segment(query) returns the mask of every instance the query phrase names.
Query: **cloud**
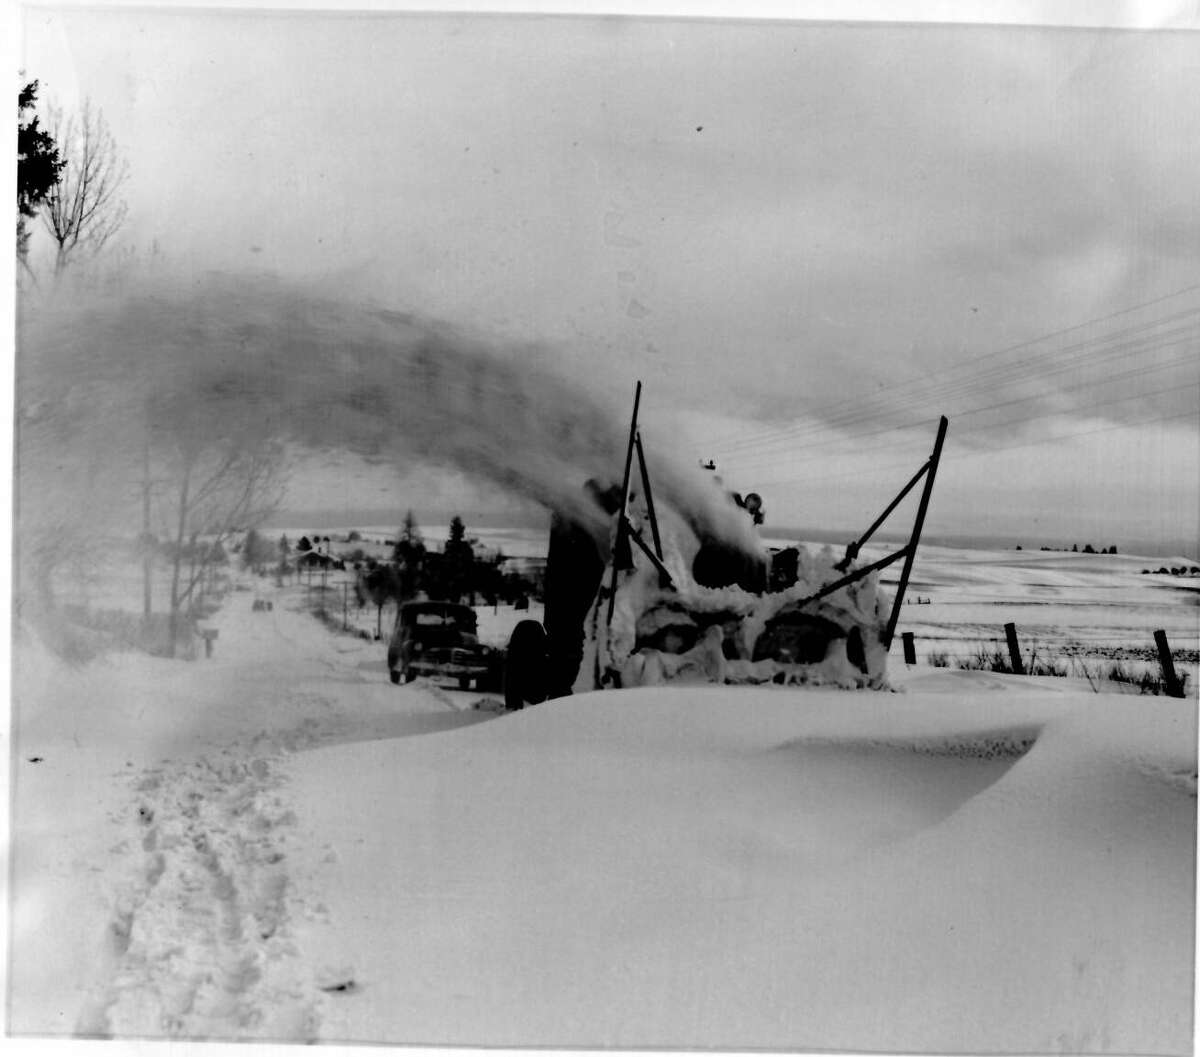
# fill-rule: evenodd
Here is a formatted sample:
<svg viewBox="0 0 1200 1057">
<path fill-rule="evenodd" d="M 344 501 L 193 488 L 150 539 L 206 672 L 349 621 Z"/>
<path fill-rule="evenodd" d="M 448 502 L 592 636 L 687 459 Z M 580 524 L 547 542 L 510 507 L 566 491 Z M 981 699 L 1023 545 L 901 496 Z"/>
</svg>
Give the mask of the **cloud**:
<svg viewBox="0 0 1200 1057">
<path fill-rule="evenodd" d="M 211 275 L 195 282 L 161 275 L 101 294 L 55 288 L 25 303 L 18 343 L 18 460 L 24 531 L 65 516 L 59 467 L 86 467 L 88 484 L 112 499 L 102 528 L 112 532 L 132 525 L 143 444 L 157 465 L 188 444 L 253 443 L 257 437 L 281 441 L 322 456 L 345 453 L 369 465 L 398 467 L 403 473 L 420 464 L 438 466 L 580 520 L 606 538 L 610 522 L 585 500 L 584 483 L 594 476 L 605 486 L 619 482 L 629 436 L 628 409 L 611 405 L 539 364 L 540 350 L 468 337 L 449 326 L 292 283 L 247 275 Z M 748 523 L 687 460 L 666 445 L 656 458 L 655 494 L 685 516 L 697 532 L 748 540 Z M 80 524 L 98 518 L 98 511 L 80 503 L 72 517 Z"/>
<path fill-rule="evenodd" d="M 355 295 L 494 337 L 597 401 L 623 406 L 641 377 L 652 418 L 687 412 L 743 420 L 748 430 L 790 426 L 831 444 L 869 428 L 897 430 L 950 413 L 956 441 L 971 446 L 1025 438 L 1099 413 L 1114 422 L 1140 422 L 1187 406 L 1187 368 L 1164 366 L 1180 352 L 1155 343 L 1153 329 L 1120 351 L 1102 341 L 1116 323 L 1058 339 L 1059 332 L 1182 289 L 1194 281 L 1200 237 L 1200 75 L 1194 34 L 976 27 L 405 16 L 401 18 L 77 11 L 61 16 L 82 77 L 99 96 L 133 164 L 139 236 L 162 237 L 178 267 L 243 269 L 252 244 L 255 264 L 315 284 L 352 282 Z M 957 422 L 988 404 L 1021 401 L 1002 410 Z M 1149 373 L 1106 383 L 1108 374 L 1141 366 Z M 891 442 L 918 449 L 916 429 Z M 1128 403 L 1094 407 L 1109 396 L 1130 396 Z M 1091 340 L 1078 360 L 1072 342 Z"/>
</svg>

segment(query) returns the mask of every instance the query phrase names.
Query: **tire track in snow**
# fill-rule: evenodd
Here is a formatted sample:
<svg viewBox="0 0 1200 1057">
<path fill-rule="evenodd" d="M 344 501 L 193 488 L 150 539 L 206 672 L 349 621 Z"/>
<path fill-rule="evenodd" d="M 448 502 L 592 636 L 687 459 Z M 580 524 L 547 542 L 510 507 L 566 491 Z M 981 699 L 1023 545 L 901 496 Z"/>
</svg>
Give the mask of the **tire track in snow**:
<svg viewBox="0 0 1200 1057">
<path fill-rule="evenodd" d="M 277 794 L 282 781 L 271 772 L 271 755 L 246 756 L 228 750 L 188 762 L 172 762 L 133 779 L 128 839 L 112 851 L 129 859 L 129 865 L 112 896 L 112 913 L 98 952 L 96 981 L 78 1018 L 77 1035 L 190 1039 L 254 1039 L 297 1042 L 316 1040 L 324 1000 L 292 937 L 292 924 L 306 913 L 292 889 L 286 861 L 294 817 Z M 274 747 L 277 760 L 280 747 L 270 739 L 257 739 L 254 750 Z"/>
<path fill-rule="evenodd" d="M 433 682 L 429 680 L 422 680 L 422 688 L 426 690 L 430 696 L 440 703 L 456 712 L 464 711 L 452 698 L 449 693 Z"/>
</svg>

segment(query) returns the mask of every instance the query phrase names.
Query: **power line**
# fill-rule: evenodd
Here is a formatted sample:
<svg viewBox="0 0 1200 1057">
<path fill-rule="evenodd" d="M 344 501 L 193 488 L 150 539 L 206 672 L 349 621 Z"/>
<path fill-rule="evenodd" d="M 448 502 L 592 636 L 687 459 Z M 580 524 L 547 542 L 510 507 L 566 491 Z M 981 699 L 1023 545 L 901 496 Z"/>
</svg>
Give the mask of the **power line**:
<svg viewBox="0 0 1200 1057">
<path fill-rule="evenodd" d="M 1102 340 L 1078 344 L 1076 355 L 1061 358 L 1062 353 L 1073 351 L 1071 347 L 1059 351 L 1060 356 L 1040 369 L 1028 370 L 1028 363 L 1002 365 L 968 379 L 951 379 L 909 396 L 886 402 L 875 396 L 859 402 L 855 412 L 841 415 L 825 415 L 816 423 L 802 423 L 744 436 L 740 440 L 712 446 L 716 452 L 730 454 L 782 440 L 799 439 L 830 429 L 844 429 L 879 420 L 884 413 L 890 415 L 935 402 L 943 402 L 955 396 L 969 395 L 977 390 L 992 391 L 1012 380 L 1031 384 L 1072 371 L 1079 365 L 1099 366 L 1111 360 L 1136 354 L 1143 355 L 1200 338 L 1200 331 L 1194 323 L 1116 346 L 1100 352 L 1093 351 L 1113 341 L 1115 335 L 1107 335 Z M 1168 320 L 1157 320 L 1152 326 L 1158 327 Z"/>
<path fill-rule="evenodd" d="M 1194 409 L 1185 412 L 1155 417 L 1128 423 L 1123 423 L 1002 446 L 967 452 L 943 453 L 942 461 L 955 461 L 989 455 L 999 452 L 1056 443 L 1084 436 L 1133 428 L 1186 418 L 1196 421 L 1200 414 Z M 865 470 L 836 474 L 836 480 L 867 475 L 912 466 L 911 461 L 906 461 L 871 467 Z M 774 479 L 767 477 L 768 482 L 775 484 L 793 483 L 804 480 L 803 476 Z"/>
<path fill-rule="evenodd" d="M 949 371 L 965 370 L 982 360 L 1006 355 L 1097 324 L 1107 322 L 1154 306 L 1200 289 L 1200 282 L 1140 304 L 1104 316 L 1098 317 L 998 350 L 989 351 L 950 367 Z M 1169 321 L 1198 310 L 1186 309 L 1172 316 L 1162 317 L 1126 331 L 1118 331 L 1108 336 L 1105 340 Z M 851 398 L 831 405 L 831 411 L 840 407 L 853 407 L 859 402 Z M 912 379 L 892 388 L 904 388 L 918 384 L 924 379 Z M 1081 346 L 1066 346 L 1063 352 Z"/>
<path fill-rule="evenodd" d="M 944 369 L 943 374 L 967 371 L 982 361 L 997 358 L 1035 346 L 1059 337 L 1138 312 L 1200 289 L 1200 284 L 1194 284 L 1158 298 L 1068 327 L 998 350 L 989 351 Z M 1115 340 L 1194 315 L 1198 310 L 1193 307 L 1058 349 L 1057 355 L 1090 347 L 1100 347 Z M 737 434 L 718 443 L 719 447 L 727 448 L 777 433 L 805 428 L 802 426 L 781 426 L 762 431 Z M 1001 364 L 989 369 L 989 374 L 974 376 L 995 378 L 997 372 L 1003 374 L 1037 362 L 1050 352 L 1048 351 L 1011 364 Z M 826 422 L 832 424 L 838 417 L 836 413 L 839 409 L 855 409 L 861 415 L 863 405 L 860 398 L 849 398 L 831 405 L 827 410 L 836 414 L 824 416 Z M 891 391 L 898 392 L 919 385 L 926 380 L 928 375 L 891 386 Z M 951 380 L 950 384 L 963 384 Z"/>
<path fill-rule="evenodd" d="M 729 456 L 728 462 L 740 467 L 802 451 L 829 447 L 834 444 L 843 445 L 854 440 L 930 428 L 930 419 L 926 418 L 920 421 L 894 426 L 887 426 L 867 432 L 851 434 L 845 437 L 796 445 L 782 440 L 760 450 Z M 1058 388 L 1052 393 L 1011 399 L 953 413 L 955 422 L 959 423 L 965 418 L 1010 406 L 1049 400 L 1056 394 L 1109 385 L 1175 367 L 1196 364 L 1196 358 L 1188 356 L 1152 366 L 1135 368 L 1094 381 Z M 1192 387 L 1200 383 L 1186 383 L 1179 385 L 1129 394 L 1116 400 L 1053 409 L 1037 414 L 980 427 L 976 432 L 987 432 L 1009 425 L 1057 415 L 1065 415 L 1128 400 L 1149 397 Z M 871 450 L 877 445 L 868 445 L 864 450 Z"/>
<path fill-rule="evenodd" d="M 1200 413 L 1193 409 L 1185 412 L 1151 418 L 1131 423 L 1125 423 L 1070 433 L 1063 435 L 966 453 L 955 454 L 950 458 L 957 460 L 991 454 L 998 451 L 1016 450 L 1020 448 L 1053 443 L 1078 437 L 1114 431 L 1186 418 L 1196 419 L 1200 417 Z"/>
</svg>

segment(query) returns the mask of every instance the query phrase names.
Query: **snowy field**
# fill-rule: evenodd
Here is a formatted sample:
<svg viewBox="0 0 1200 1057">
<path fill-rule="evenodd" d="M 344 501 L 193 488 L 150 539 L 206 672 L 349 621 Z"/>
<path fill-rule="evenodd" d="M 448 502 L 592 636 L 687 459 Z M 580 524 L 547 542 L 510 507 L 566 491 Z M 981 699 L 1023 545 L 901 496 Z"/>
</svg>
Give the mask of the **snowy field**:
<svg viewBox="0 0 1200 1057">
<path fill-rule="evenodd" d="M 68 668 L 25 632 L 15 642 L 8 1031 L 14 1035 L 410 1044 L 1183 1054 L 1192 1052 L 1196 742 L 1195 701 L 1133 696 L 1077 679 L 1028 678 L 890 662 L 895 692 L 689 686 L 582 695 L 503 715 L 493 697 L 425 681 L 391 686 L 372 610 L 340 612 L 331 577 L 327 624 L 312 617 L 310 586 L 247 580 L 206 623 L 220 631 L 213 658 L 181 663 L 122 653 Z M 1164 627 L 1177 650 L 1197 646 L 1196 582 L 1140 574 L 1167 561 L 1031 552 L 967 552 L 923 549 L 912 591 L 932 602 L 905 607 L 899 629 L 917 632 L 919 657 L 937 646 L 965 654 L 1015 620 L 1025 641 L 1110 651 L 1152 645 L 1152 630 Z M 520 612 L 480 609 L 482 637 L 501 643 Z"/>
<path fill-rule="evenodd" d="M 909 586 L 906 605 L 898 629 L 914 633 L 919 663 L 932 652 L 946 652 L 952 659 L 972 656 L 981 648 L 1005 647 L 1004 624 L 1014 622 L 1026 660 L 1034 650 L 1041 659 L 1123 660 L 1132 668 L 1157 668 L 1156 655 L 1152 633 L 1162 628 L 1177 655 L 1177 668 L 1190 673 L 1190 686 L 1196 686 L 1196 649 L 1200 626 L 1200 576 L 1143 575 L 1143 569 L 1198 566 L 1197 559 L 1032 551 L 981 551 L 922 546 Z M 894 565 L 883 573 L 882 584 L 893 592 L 899 571 Z M 883 555 L 884 550 L 864 547 L 863 562 Z M 929 604 L 916 605 L 918 597 Z"/>
</svg>

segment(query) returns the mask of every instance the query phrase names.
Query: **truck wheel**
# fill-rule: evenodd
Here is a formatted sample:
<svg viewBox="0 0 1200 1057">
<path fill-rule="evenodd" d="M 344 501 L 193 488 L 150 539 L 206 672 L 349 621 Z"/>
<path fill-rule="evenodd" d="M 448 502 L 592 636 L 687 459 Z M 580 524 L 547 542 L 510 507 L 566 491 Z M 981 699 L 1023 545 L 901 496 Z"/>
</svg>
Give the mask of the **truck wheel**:
<svg viewBox="0 0 1200 1057">
<path fill-rule="evenodd" d="M 400 672 L 390 668 L 389 673 L 392 684 L 399 684 L 401 680 Z"/>
<path fill-rule="evenodd" d="M 504 651 L 497 651 L 493 656 L 486 675 L 480 679 L 478 687 L 481 692 L 503 693 L 504 685 L 505 657 Z"/>
<path fill-rule="evenodd" d="M 466 691 L 470 689 L 471 681 L 470 677 L 460 677 L 458 681 L 459 690 Z"/>
<path fill-rule="evenodd" d="M 541 624 L 532 620 L 523 620 L 517 624 L 509 640 L 504 671 L 504 694 L 506 707 L 511 710 L 521 709 L 526 703 L 534 704 L 546 700 L 547 662 L 547 640 L 545 631 Z"/>
</svg>

